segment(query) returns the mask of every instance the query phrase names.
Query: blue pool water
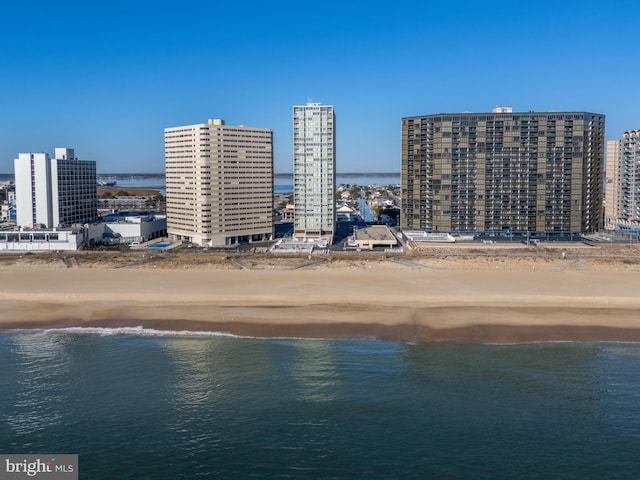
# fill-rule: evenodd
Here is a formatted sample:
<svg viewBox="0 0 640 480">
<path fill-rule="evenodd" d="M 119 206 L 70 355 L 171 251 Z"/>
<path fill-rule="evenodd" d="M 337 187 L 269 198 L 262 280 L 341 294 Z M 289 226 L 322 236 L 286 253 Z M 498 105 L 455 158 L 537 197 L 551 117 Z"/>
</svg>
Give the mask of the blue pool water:
<svg viewBox="0 0 640 480">
<path fill-rule="evenodd" d="M 144 248 L 150 249 L 163 248 L 167 248 L 171 246 L 171 243 L 155 243 Z"/>
</svg>

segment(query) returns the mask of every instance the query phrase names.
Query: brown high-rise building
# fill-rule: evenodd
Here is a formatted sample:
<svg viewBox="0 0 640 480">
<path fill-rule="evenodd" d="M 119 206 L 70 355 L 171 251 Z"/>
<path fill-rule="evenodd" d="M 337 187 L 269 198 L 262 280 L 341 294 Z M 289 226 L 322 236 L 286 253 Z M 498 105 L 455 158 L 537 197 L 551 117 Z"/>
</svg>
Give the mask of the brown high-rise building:
<svg viewBox="0 0 640 480">
<path fill-rule="evenodd" d="M 415 229 L 443 232 L 523 232 L 584 233 L 600 230 L 603 219 L 604 150 L 605 115 L 582 112 L 513 113 L 510 107 L 498 107 L 491 113 L 441 114 L 402 118 L 402 201 L 401 224 L 402 229 Z"/>
</svg>

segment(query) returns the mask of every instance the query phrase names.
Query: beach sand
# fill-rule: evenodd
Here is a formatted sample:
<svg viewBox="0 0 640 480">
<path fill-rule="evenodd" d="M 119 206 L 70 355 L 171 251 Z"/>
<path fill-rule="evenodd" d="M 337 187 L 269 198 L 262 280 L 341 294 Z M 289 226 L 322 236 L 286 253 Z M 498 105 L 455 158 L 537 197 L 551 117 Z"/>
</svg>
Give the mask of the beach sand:
<svg viewBox="0 0 640 480">
<path fill-rule="evenodd" d="M 640 265 L 624 256 L 611 260 L 582 254 L 560 260 L 557 254 L 542 256 L 535 254 L 440 254 L 423 257 L 394 259 L 364 256 L 329 261 L 322 259 L 281 259 L 265 256 L 217 257 L 175 256 L 112 256 L 109 262 L 96 253 L 69 260 L 69 256 L 5 259 L 0 266 L 0 329 L 84 326 L 103 327 L 137 326 L 168 330 L 215 331 L 249 336 L 342 338 L 371 337 L 409 341 L 452 340 L 509 343 L 540 341 L 640 341 Z"/>
</svg>

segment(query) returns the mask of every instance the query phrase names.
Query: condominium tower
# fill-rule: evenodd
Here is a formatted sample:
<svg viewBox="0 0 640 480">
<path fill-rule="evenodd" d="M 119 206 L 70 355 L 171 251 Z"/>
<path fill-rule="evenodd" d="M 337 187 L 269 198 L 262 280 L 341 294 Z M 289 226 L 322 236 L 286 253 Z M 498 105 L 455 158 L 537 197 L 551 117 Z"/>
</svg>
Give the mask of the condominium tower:
<svg viewBox="0 0 640 480">
<path fill-rule="evenodd" d="M 206 123 L 165 129 L 166 202 L 167 208 L 167 231 L 172 240 L 190 242 L 204 246 L 224 246 L 273 238 L 273 138 L 272 129 L 225 125 L 224 121 L 216 119 Z"/>
<path fill-rule="evenodd" d="M 402 229 L 420 229 L 449 232 L 471 231 L 476 232 L 539 232 L 572 233 L 597 231 L 602 226 L 603 212 L 604 153 L 605 115 L 583 112 L 513 113 L 510 107 L 499 107 L 491 113 L 442 114 L 402 118 L 402 198 L 401 225 Z"/>
<path fill-rule="evenodd" d="M 640 130 L 632 131 L 624 132 L 622 138 L 607 141 L 606 193 L 605 219 L 607 227 L 637 227 L 640 223 Z"/>
<path fill-rule="evenodd" d="M 294 179 L 294 200 L 295 206 L 294 229 L 296 237 L 323 237 L 331 239 L 334 233 L 335 223 L 335 120 L 333 106 L 309 102 L 305 106 L 293 106 Z"/>
<path fill-rule="evenodd" d="M 47 153 L 21 153 L 14 161 L 16 192 L 17 225 L 23 227 L 63 227 L 97 220 L 96 161 L 76 160 L 74 150 L 69 148 L 55 148 L 55 158 L 51 159 Z"/>
</svg>

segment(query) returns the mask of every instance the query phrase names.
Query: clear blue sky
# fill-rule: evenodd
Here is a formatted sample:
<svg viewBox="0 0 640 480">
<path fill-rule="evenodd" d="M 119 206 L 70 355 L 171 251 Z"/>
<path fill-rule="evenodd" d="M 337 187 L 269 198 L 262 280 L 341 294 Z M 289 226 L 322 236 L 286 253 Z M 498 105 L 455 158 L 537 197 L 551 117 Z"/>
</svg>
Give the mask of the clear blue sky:
<svg viewBox="0 0 640 480">
<path fill-rule="evenodd" d="M 515 111 L 580 110 L 606 114 L 607 139 L 618 137 L 626 130 L 640 128 L 640 64 L 637 57 L 639 8 L 637 2 L 539 0 L 535 2 L 505 1 L 304 1 L 109 1 L 3 1 L 0 11 L 0 173 L 11 173 L 18 152 L 53 152 L 55 147 L 74 147 L 79 158 L 97 160 L 98 172 L 164 172 L 163 128 L 205 122 L 210 118 L 224 118 L 226 122 L 274 129 L 275 172 L 292 172 L 291 108 L 310 99 L 334 106 L 337 119 L 337 172 L 391 172 L 400 170 L 400 126 L 402 117 L 442 112 L 489 111 L 496 105 L 512 105 Z"/>
</svg>

